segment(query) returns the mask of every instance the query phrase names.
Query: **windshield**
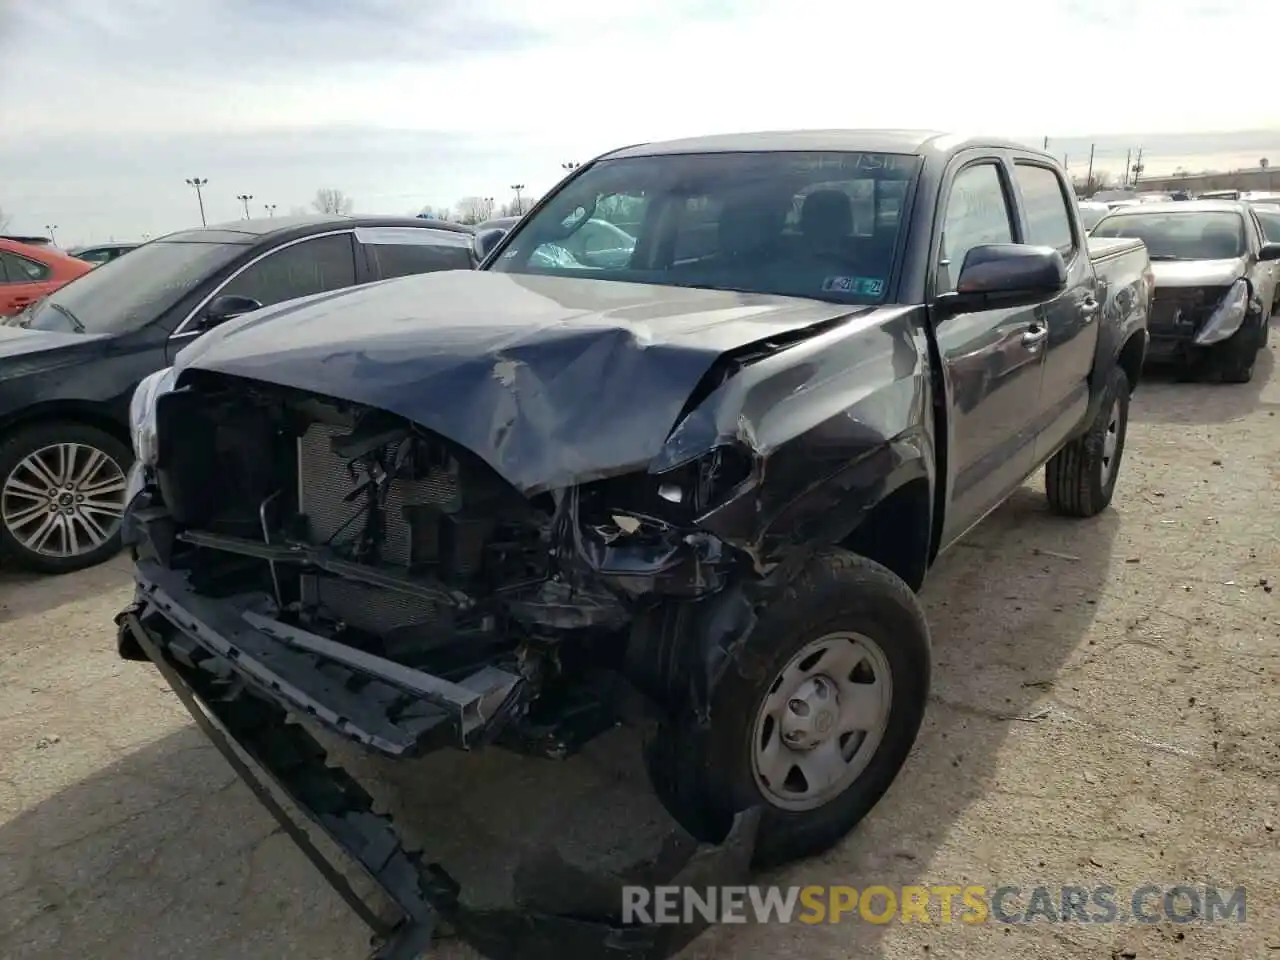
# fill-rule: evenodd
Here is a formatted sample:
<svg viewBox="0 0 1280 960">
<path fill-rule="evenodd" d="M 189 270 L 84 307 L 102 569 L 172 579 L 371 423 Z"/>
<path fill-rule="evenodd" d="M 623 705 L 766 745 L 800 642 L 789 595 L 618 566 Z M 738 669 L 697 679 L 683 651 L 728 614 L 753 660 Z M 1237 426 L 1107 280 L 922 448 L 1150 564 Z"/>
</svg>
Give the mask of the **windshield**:
<svg viewBox="0 0 1280 960">
<path fill-rule="evenodd" d="M 1193 211 L 1183 212 L 1126 212 L 1107 217 L 1093 229 L 1091 236 L 1101 238 L 1138 238 L 1145 242 L 1152 260 L 1213 260 L 1238 258 L 1245 253 L 1244 219 L 1239 213 L 1226 211 Z"/>
<path fill-rule="evenodd" d="M 577 176 L 539 210 L 525 218 L 490 269 L 499 272 L 565 276 L 804 297 L 852 303 L 880 303 L 886 298 L 897 253 L 901 212 L 919 166 L 919 157 L 898 154 L 773 152 L 756 153 L 676 154 L 600 161 Z"/>
<path fill-rule="evenodd" d="M 1254 211 L 1264 231 L 1264 241 L 1269 242 L 1280 242 L 1280 207 L 1270 208 L 1255 207 Z"/>
<path fill-rule="evenodd" d="M 1083 226 L 1086 231 L 1091 231 L 1098 222 L 1109 212 L 1109 208 L 1105 204 L 1089 205 L 1082 204 L 1079 208 L 1080 215 Z"/>
<path fill-rule="evenodd" d="M 132 250 L 129 255 L 111 259 L 60 288 L 31 308 L 20 323 L 30 329 L 98 334 L 118 334 L 136 330 L 155 320 L 200 282 L 246 250 L 243 245 L 222 243 L 178 242 L 157 240 Z"/>
</svg>

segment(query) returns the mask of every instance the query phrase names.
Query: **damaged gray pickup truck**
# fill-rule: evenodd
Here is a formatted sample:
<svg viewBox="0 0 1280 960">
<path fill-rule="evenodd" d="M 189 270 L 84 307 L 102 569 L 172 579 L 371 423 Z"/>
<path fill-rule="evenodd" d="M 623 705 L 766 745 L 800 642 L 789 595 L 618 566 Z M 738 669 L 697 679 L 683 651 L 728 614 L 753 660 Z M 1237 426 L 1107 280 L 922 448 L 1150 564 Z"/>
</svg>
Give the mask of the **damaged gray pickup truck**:
<svg viewBox="0 0 1280 960">
<path fill-rule="evenodd" d="M 507 234 L 483 234 L 481 269 L 399 279 L 298 300 L 241 317 L 205 335 L 139 388 L 131 413 L 138 461 L 124 534 L 135 556 L 136 601 L 119 616 L 121 655 L 154 661 L 222 751 L 377 936 L 377 957 L 417 956 L 440 918 L 491 957 L 658 957 L 690 932 L 624 924 L 609 909 L 475 911 L 443 868 L 404 848 L 392 824 L 307 731 L 318 727 L 390 759 L 490 744 L 559 759 L 618 722 L 639 717 L 651 728 L 646 757 L 656 793 L 699 850 L 655 882 L 740 882 L 747 869 L 815 853 L 836 844 L 883 796 L 913 746 L 930 691 L 930 633 L 915 594 L 934 559 L 1046 463 L 1048 501 L 1062 515 L 1088 518 L 1111 502 L 1123 449 L 1128 407 L 1146 352 L 1152 273 L 1141 241 L 1087 241 L 1064 173 L 1049 156 L 1013 143 L 901 132 L 829 131 L 728 136 L 622 148 L 577 169 Z M 271 779 L 399 906 L 389 922 L 357 895 L 265 787 Z"/>
</svg>

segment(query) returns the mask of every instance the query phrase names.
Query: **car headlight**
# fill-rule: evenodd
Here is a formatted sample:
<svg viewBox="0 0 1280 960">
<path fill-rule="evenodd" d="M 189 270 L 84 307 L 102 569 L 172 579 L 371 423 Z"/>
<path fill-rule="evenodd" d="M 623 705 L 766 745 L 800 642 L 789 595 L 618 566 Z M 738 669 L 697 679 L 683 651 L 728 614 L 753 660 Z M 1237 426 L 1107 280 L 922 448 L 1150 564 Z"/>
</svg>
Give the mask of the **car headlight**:
<svg viewBox="0 0 1280 960">
<path fill-rule="evenodd" d="M 1226 295 L 1195 337 L 1194 342 L 1198 345 L 1209 345 L 1228 339 L 1240 329 L 1249 307 L 1248 285 L 1244 279 L 1238 279 L 1232 284 Z"/>
<path fill-rule="evenodd" d="M 147 376 L 141 381 L 135 391 L 130 406 L 130 428 L 135 457 L 139 462 L 153 466 L 157 459 L 156 418 L 156 405 L 158 398 L 174 389 L 175 377 L 174 368 L 170 367 Z"/>
</svg>

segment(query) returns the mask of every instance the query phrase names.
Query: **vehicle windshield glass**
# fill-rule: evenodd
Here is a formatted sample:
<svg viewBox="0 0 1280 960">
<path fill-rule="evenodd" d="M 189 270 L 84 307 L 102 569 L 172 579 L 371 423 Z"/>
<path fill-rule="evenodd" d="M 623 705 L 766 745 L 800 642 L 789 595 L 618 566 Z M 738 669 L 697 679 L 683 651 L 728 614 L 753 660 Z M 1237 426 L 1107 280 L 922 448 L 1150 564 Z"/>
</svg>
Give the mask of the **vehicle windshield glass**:
<svg viewBox="0 0 1280 960">
<path fill-rule="evenodd" d="M 599 161 L 578 175 L 544 206 L 521 221 L 501 255 L 487 268 L 499 272 L 575 277 L 793 296 L 862 304 L 880 303 L 886 299 L 899 245 L 901 213 L 917 174 L 920 159 L 910 155 L 846 152 L 745 152 L 706 154 L 674 154 Z"/>
<path fill-rule="evenodd" d="M 1254 207 L 1255 213 L 1263 228 L 1265 242 L 1280 242 L 1280 207 L 1270 208 Z"/>
<path fill-rule="evenodd" d="M 1139 238 L 1146 244 L 1151 260 L 1207 260 L 1232 259 L 1242 256 L 1245 251 L 1244 220 L 1239 213 L 1227 211 L 1193 211 L 1183 212 L 1125 212 L 1105 218 L 1093 229 L 1091 236 L 1101 238 Z"/>
<path fill-rule="evenodd" d="M 156 319 L 205 278 L 247 249 L 239 244 L 156 240 L 130 251 L 128 255 L 111 259 L 60 288 L 33 306 L 21 322 L 30 329 L 97 334 L 120 334 L 139 329 Z"/>
<path fill-rule="evenodd" d="M 1081 205 L 1079 209 L 1081 219 L 1083 226 L 1086 231 L 1092 230 L 1095 225 L 1110 211 L 1105 205 L 1100 204 L 1096 206 L 1091 206 Z"/>
</svg>

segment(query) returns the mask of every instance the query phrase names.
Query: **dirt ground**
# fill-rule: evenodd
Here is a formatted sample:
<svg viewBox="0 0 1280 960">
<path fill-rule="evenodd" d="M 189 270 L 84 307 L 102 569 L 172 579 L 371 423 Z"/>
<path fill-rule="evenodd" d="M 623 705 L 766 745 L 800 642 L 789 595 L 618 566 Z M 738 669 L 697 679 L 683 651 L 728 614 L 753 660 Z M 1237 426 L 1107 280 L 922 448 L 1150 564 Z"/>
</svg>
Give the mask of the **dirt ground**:
<svg viewBox="0 0 1280 960">
<path fill-rule="evenodd" d="M 932 702 L 917 748 L 889 795 L 836 851 L 770 878 L 786 884 L 847 884 L 1113 885 L 1122 900 L 1143 883 L 1246 885 L 1246 923 L 900 925 L 722 926 L 694 942 L 685 957 L 1168 958 L 1183 960 L 1280 957 L 1280 609 L 1280 382 L 1272 346 L 1249 386 L 1176 384 L 1155 373 L 1136 396 L 1116 505 L 1088 523 L 1064 521 L 1048 514 L 1037 478 L 940 561 L 925 592 L 938 661 Z M 342 960 L 365 956 L 367 935 L 210 747 L 150 667 L 116 660 L 111 618 L 129 596 L 126 567 L 120 561 L 70 578 L 0 578 L 0 957 L 118 957 Z M 583 757 L 562 765 L 502 755 L 444 756 L 410 767 L 374 771 L 375 783 L 447 865 L 479 877 L 501 838 L 536 843 L 575 809 L 573 843 L 625 822 L 652 825 L 654 810 L 629 751 L 611 737 Z M 466 950 L 445 942 L 441 956 L 467 956 Z"/>
</svg>

